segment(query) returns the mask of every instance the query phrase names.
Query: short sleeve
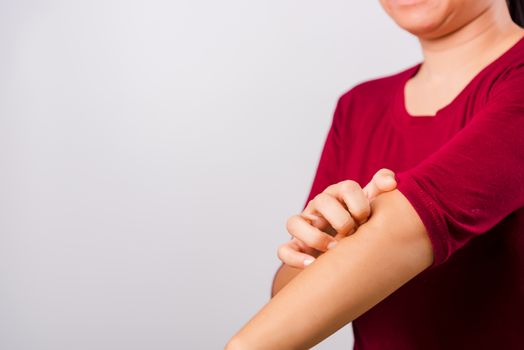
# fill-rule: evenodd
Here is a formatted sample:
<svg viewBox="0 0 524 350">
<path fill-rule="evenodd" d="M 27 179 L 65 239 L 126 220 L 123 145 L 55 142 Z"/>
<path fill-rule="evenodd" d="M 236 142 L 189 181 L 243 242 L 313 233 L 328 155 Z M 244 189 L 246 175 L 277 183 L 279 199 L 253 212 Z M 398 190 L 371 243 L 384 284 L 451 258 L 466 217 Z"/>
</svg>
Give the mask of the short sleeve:
<svg viewBox="0 0 524 350">
<path fill-rule="evenodd" d="M 310 200 L 323 191 L 328 186 L 337 182 L 339 177 L 340 151 L 340 119 L 342 112 L 342 101 L 344 94 L 338 98 L 329 129 L 324 139 L 324 144 L 320 156 L 313 181 L 310 187 L 310 191 L 304 204 L 302 210 L 306 207 Z"/>
<path fill-rule="evenodd" d="M 497 82 L 493 87 L 488 101 L 482 109 L 474 115 L 471 121 L 438 150 L 413 168 L 396 173 L 397 188 L 410 202 L 419 215 L 426 228 L 433 247 L 434 257 L 433 266 L 443 263 L 456 251 L 473 238 L 487 232 L 508 215 L 524 206 L 524 66 L 516 68 L 502 80 Z"/>
</svg>

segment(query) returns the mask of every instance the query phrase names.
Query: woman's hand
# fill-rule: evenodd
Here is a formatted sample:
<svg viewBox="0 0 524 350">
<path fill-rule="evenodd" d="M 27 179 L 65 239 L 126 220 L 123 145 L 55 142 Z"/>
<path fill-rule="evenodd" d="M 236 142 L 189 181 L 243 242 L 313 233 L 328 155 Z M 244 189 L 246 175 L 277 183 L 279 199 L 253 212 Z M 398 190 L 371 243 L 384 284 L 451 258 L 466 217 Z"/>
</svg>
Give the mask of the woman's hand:
<svg viewBox="0 0 524 350">
<path fill-rule="evenodd" d="M 377 171 L 369 183 L 362 189 L 357 181 L 347 180 L 329 186 L 311 200 L 301 214 L 295 215 L 289 218 L 286 225 L 287 230 L 294 238 L 279 247 L 277 254 L 280 260 L 286 264 L 298 268 L 303 268 L 313 262 L 316 257 L 335 246 L 337 241 L 346 236 L 355 232 L 360 225 L 367 221 L 370 214 L 370 202 L 381 193 L 394 190 L 397 184 L 394 178 L 394 172 L 384 167 Z"/>
</svg>

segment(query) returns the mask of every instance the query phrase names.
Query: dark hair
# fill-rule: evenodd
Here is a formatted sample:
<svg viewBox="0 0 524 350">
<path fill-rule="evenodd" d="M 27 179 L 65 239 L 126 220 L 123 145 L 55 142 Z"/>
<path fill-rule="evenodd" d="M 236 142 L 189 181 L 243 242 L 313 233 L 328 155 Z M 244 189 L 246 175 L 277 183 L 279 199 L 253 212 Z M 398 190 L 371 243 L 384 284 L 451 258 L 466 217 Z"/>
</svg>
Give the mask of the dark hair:
<svg viewBox="0 0 524 350">
<path fill-rule="evenodd" d="M 521 27 L 523 27 L 524 29 L 524 0 L 507 0 L 507 3 L 512 20 Z"/>
</svg>

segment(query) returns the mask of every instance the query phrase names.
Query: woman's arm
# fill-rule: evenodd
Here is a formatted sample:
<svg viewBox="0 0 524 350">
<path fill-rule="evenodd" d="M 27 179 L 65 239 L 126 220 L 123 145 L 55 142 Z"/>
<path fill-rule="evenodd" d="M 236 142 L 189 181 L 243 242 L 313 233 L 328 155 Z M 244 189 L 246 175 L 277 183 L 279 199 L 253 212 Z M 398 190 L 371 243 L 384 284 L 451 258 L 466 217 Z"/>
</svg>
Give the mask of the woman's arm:
<svg viewBox="0 0 524 350">
<path fill-rule="evenodd" d="M 338 211 L 331 201 L 325 201 L 326 197 L 314 196 L 310 195 L 313 199 L 306 204 L 301 215 L 307 214 L 320 215 L 321 220 L 309 224 L 330 235 L 337 241 L 346 236 L 369 218 L 371 211 L 370 203 L 380 194 L 394 190 L 396 186 L 395 172 L 386 168 L 380 168 L 373 176 L 370 182 L 363 189 L 356 181 L 346 180 L 327 186 L 322 193 L 332 197 L 335 202 L 338 197 Z M 302 251 L 316 259 L 324 251 L 316 249 L 303 250 L 292 244 L 296 238 L 309 248 L 305 242 L 312 242 L 326 247 L 330 240 L 325 244 L 324 236 L 314 231 L 304 231 L 294 224 L 289 227 L 289 218 L 286 224 L 288 231 L 294 238 L 279 247 L 278 255 L 283 262 L 276 272 L 271 285 L 271 298 L 304 269 Z M 337 230 L 331 226 L 331 222 L 336 223 Z M 345 216 L 349 212 L 350 217 Z"/>
<path fill-rule="evenodd" d="M 314 346 L 368 310 L 432 264 L 433 258 L 432 247 L 425 228 L 416 211 L 400 191 L 395 190 L 379 195 L 371 204 L 371 218 L 353 234 L 340 240 L 337 247 L 324 253 L 293 279 L 238 331 L 226 346 L 226 350 L 287 349 L 308 349 Z"/>
<path fill-rule="evenodd" d="M 275 273 L 271 287 L 271 299 L 284 287 L 294 278 L 301 272 L 304 270 L 302 269 L 293 267 L 286 264 L 282 263 Z"/>
</svg>

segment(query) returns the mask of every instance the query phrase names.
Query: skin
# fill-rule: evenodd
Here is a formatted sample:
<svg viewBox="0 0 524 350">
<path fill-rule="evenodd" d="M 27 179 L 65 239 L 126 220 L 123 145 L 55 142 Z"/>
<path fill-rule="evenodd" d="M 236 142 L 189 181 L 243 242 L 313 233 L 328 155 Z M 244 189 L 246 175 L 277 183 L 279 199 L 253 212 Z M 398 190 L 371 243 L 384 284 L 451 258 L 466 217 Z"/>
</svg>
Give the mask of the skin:
<svg viewBox="0 0 524 350">
<path fill-rule="evenodd" d="M 287 223 L 287 230 L 294 238 L 279 247 L 277 255 L 283 262 L 275 274 L 271 288 L 271 298 L 285 286 L 300 272 L 320 255 L 327 251 L 329 243 L 336 241 L 354 232 L 354 226 L 348 231 L 341 229 L 337 232 L 321 214 L 330 212 L 332 218 L 337 213 L 330 210 L 329 205 L 322 207 L 325 202 L 316 200 L 320 196 L 316 196 L 298 217 L 302 217 L 306 220 L 315 214 L 315 219 L 309 221 L 312 227 L 301 225 L 294 226 L 292 219 L 298 216 L 292 216 Z M 345 203 L 338 202 L 339 205 L 348 210 L 349 218 L 344 214 L 335 221 L 340 222 L 344 220 L 352 221 L 353 225 L 360 225 L 368 219 L 371 212 L 370 203 L 379 194 L 390 191 L 396 188 L 396 182 L 394 178 L 394 172 L 386 168 L 382 168 L 376 172 L 369 183 L 363 188 L 355 181 L 347 180 L 337 184 L 337 189 L 341 191 L 341 196 Z M 357 222 L 351 218 L 357 218 Z"/>
<path fill-rule="evenodd" d="M 308 349 L 317 344 L 368 310 L 432 264 L 433 258 L 432 247 L 425 228 L 416 211 L 399 190 L 395 189 L 378 195 L 370 204 L 371 214 L 368 220 L 359 226 L 355 232 L 340 239 L 336 247 L 325 252 L 306 268 L 301 270 L 229 340 L 225 348 L 229 350 L 250 349 Z M 423 52 L 424 61 L 419 71 L 406 85 L 406 108 L 414 115 L 432 116 L 435 111 L 449 103 L 464 86 L 484 67 L 508 49 L 524 36 L 524 30 L 512 22 L 504 0 L 380 0 L 384 9 L 400 27 L 417 36 Z M 326 220 L 334 220 L 327 214 Z"/>
<path fill-rule="evenodd" d="M 417 36 L 422 50 L 423 63 L 416 75 L 407 82 L 405 90 L 406 109 L 412 115 L 434 116 L 437 110 L 450 103 L 475 75 L 518 40 L 522 36 L 524 31 L 511 20 L 505 0 L 410 0 L 414 5 L 400 6 L 395 3 L 408 2 L 407 0 L 379 0 L 385 11 L 400 27 Z"/>
</svg>

